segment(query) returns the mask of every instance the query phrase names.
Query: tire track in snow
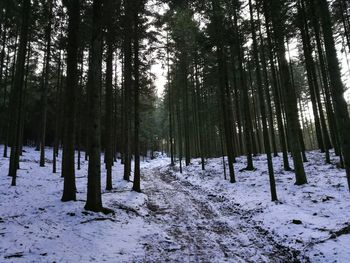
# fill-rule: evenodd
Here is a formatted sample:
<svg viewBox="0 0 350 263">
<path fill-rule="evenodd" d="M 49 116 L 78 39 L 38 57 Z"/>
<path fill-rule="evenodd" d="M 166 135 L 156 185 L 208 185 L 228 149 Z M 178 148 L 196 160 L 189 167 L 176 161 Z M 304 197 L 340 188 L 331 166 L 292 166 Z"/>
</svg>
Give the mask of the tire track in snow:
<svg viewBox="0 0 350 263">
<path fill-rule="evenodd" d="M 169 169 L 165 170 L 160 167 L 145 168 L 143 174 L 144 188 L 148 198 L 147 206 L 150 212 L 149 221 L 156 224 L 163 232 L 144 237 L 143 241 L 146 252 L 143 262 L 299 262 L 296 256 L 298 252 L 276 244 L 270 234 L 262 229 L 250 219 L 252 215 L 237 206 L 232 205 L 222 197 L 209 194 L 199 187 L 193 185 L 186 181 L 181 181 L 172 175 Z"/>
</svg>

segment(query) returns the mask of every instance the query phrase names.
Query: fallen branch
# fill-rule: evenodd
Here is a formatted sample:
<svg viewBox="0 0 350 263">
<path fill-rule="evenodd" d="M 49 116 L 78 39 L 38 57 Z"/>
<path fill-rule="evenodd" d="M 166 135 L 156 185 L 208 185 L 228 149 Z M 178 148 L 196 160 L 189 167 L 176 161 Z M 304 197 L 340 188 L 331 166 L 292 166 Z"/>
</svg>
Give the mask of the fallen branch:
<svg viewBox="0 0 350 263">
<path fill-rule="evenodd" d="M 350 233 L 350 225 L 348 225 L 339 230 L 334 232 L 331 232 L 330 240 L 331 239 L 333 239 L 343 235 L 348 234 Z"/>
<path fill-rule="evenodd" d="M 94 219 L 90 219 L 85 221 L 83 221 L 79 223 L 83 224 L 95 221 L 104 221 L 109 220 L 113 222 L 116 222 L 116 220 L 112 218 L 92 218 Z"/>
<path fill-rule="evenodd" d="M 18 258 L 23 257 L 23 252 L 19 252 L 12 254 L 11 254 L 3 257 L 6 259 L 14 258 Z"/>
<path fill-rule="evenodd" d="M 119 203 L 114 203 L 116 204 L 118 209 L 120 209 L 124 210 L 128 213 L 129 212 L 135 213 L 138 217 L 139 216 L 143 217 L 143 215 L 139 213 L 140 212 L 135 209 L 124 205 Z"/>
</svg>

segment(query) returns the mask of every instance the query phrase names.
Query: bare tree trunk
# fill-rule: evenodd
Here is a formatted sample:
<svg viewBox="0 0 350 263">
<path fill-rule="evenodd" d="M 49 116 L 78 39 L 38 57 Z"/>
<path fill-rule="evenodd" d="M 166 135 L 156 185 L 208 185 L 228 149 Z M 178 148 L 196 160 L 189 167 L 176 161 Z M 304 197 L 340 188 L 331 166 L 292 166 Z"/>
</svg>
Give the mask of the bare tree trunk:
<svg viewBox="0 0 350 263">
<path fill-rule="evenodd" d="M 80 0 L 67 1 L 68 19 L 68 35 L 67 58 L 67 80 L 64 92 L 64 121 L 63 142 L 62 165 L 62 177 L 64 177 L 64 186 L 62 200 L 63 202 L 76 200 L 76 191 L 74 157 L 75 131 L 76 99 L 78 82 L 78 71 L 77 67 L 78 61 L 78 42 L 79 44 L 78 36 L 80 21 Z"/>
<path fill-rule="evenodd" d="M 253 17 L 253 9 L 251 0 L 249 0 L 250 18 L 251 24 L 251 28 L 253 40 L 253 50 L 254 60 L 256 67 L 256 76 L 258 93 L 260 101 L 260 110 L 262 119 L 264 144 L 265 150 L 267 157 L 268 168 L 270 184 L 271 198 L 272 201 L 278 201 L 277 195 L 275 181 L 273 166 L 272 159 L 271 149 L 268 130 L 267 125 L 267 119 L 266 114 L 264 94 L 260 68 L 260 62 L 258 52 L 258 48 L 254 18 Z M 266 89 L 269 87 L 265 87 Z"/>
<path fill-rule="evenodd" d="M 89 108 L 88 113 L 88 150 L 89 156 L 88 175 L 87 196 L 87 200 L 84 209 L 96 212 L 103 211 L 101 192 L 101 144 L 100 140 L 101 134 L 101 121 L 100 123 L 101 106 L 100 102 L 101 96 L 101 92 L 102 50 L 102 0 L 93 0 L 93 21 L 91 47 L 91 56 L 89 68 L 90 80 L 90 84 L 88 88 Z"/>
<path fill-rule="evenodd" d="M 281 14 L 282 16 L 281 8 L 282 8 L 280 0 L 275 0 L 277 1 L 271 2 L 271 14 L 276 41 L 276 45 L 278 58 L 280 67 L 281 79 L 283 83 L 285 99 L 285 108 L 287 121 L 288 135 L 290 142 L 290 147 L 293 157 L 295 174 L 296 176 L 296 184 L 301 185 L 307 183 L 303 162 L 301 154 L 301 147 L 299 137 L 299 125 L 296 95 L 291 82 L 289 71 L 288 63 L 285 56 L 286 52 L 284 44 L 284 22 L 281 21 Z M 266 0 L 263 2 L 266 4 Z"/>
<path fill-rule="evenodd" d="M 133 6 L 130 0 L 124 2 L 125 8 L 125 19 L 127 19 L 128 23 L 125 23 L 124 30 L 124 87 L 125 99 L 123 111 L 124 113 L 124 128 L 123 126 L 124 134 L 124 180 L 130 181 L 131 165 L 131 142 L 130 129 L 131 115 L 129 109 L 131 106 L 132 82 L 132 25 L 131 21 L 133 20 L 133 14 L 132 10 Z"/>
<path fill-rule="evenodd" d="M 17 172 L 19 160 L 19 146 L 20 128 L 21 112 L 22 96 L 24 77 L 24 73 L 26 53 L 28 39 L 28 35 L 30 19 L 30 14 L 31 4 L 30 0 L 23 0 L 22 5 L 22 22 L 21 26 L 20 35 L 18 55 L 16 63 L 16 70 L 15 72 L 13 89 L 11 91 L 12 102 L 13 106 L 11 115 L 11 119 L 13 130 L 11 130 L 14 137 L 12 142 L 11 149 L 9 169 L 9 174 L 12 178 L 11 186 L 16 186 L 16 182 Z"/>
<path fill-rule="evenodd" d="M 336 117 L 340 135 L 340 146 L 342 150 L 346 172 L 348 182 L 349 190 L 350 188 L 350 120 L 348 111 L 347 104 L 343 95 L 344 91 L 344 87 L 341 78 L 341 74 L 339 66 L 339 62 L 337 56 L 333 35 L 333 31 L 331 21 L 327 0 L 319 0 L 318 4 L 320 12 L 321 21 L 324 37 L 327 60 L 331 85 L 331 90 L 335 109 Z"/>
<path fill-rule="evenodd" d="M 141 187 L 140 183 L 141 179 L 140 170 L 140 150 L 139 139 L 140 119 L 139 98 L 140 92 L 139 69 L 140 62 L 139 59 L 139 40 L 140 42 L 139 35 L 139 12 L 144 8 L 140 5 L 143 5 L 143 0 L 135 0 L 134 7 L 134 14 L 133 12 L 134 20 L 134 31 L 133 29 L 134 37 L 134 105 L 135 109 L 134 124 L 134 154 L 135 158 L 134 163 L 134 173 L 133 190 L 137 192 L 141 192 Z"/>
<path fill-rule="evenodd" d="M 41 98 L 42 108 L 41 116 L 40 149 L 40 166 L 43 167 L 45 166 L 45 142 L 46 136 L 47 102 L 47 94 L 49 83 L 50 64 L 51 54 L 51 42 L 52 20 L 52 14 L 53 0 L 49 0 L 47 4 L 48 19 L 48 23 L 47 27 L 45 31 L 46 51 L 45 50 L 46 56 L 45 64 L 43 67 L 43 82 Z"/>
<path fill-rule="evenodd" d="M 216 30 L 216 34 L 215 38 L 217 50 L 216 54 L 217 58 L 219 81 L 219 92 L 221 101 L 222 109 L 223 119 L 226 147 L 228 158 L 229 171 L 230 177 L 230 183 L 235 183 L 236 182 L 234 169 L 233 165 L 234 159 L 233 144 L 232 135 L 232 123 L 230 123 L 230 104 L 227 100 L 231 100 L 230 95 L 227 91 L 228 91 L 228 78 L 226 56 L 223 44 L 223 35 L 220 29 L 223 25 L 220 3 L 220 1 L 213 0 L 212 5 L 214 13 L 213 20 Z"/>
</svg>

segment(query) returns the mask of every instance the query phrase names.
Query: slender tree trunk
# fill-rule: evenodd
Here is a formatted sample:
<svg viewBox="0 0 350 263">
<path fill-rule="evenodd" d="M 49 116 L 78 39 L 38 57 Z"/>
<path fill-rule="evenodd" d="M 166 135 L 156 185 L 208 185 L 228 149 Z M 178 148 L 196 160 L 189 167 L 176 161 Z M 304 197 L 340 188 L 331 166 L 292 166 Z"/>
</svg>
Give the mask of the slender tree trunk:
<svg viewBox="0 0 350 263">
<path fill-rule="evenodd" d="M 141 179 L 140 170 L 140 144 L 139 140 L 140 118 L 140 111 L 139 106 L 140 92 L 139 69 L 140 64 L 139 59 L 139 13 L 142 9 L 141 5 L 143 0 L 135 0 L 134 6 L 134 10 L 135 9 L 133 14 L 134 18 L 134 31 L 133 29 L 134 37 L 134 105 L 135 109 L 134 124 L 134 153 L 135 157 L 134 164 L 134 173 L 133 190 L 137 192 L 141 192 L 141 187 L 140 183 Z"/>
<path fill-rule="evenodd" d="M 323 84 L 325 95 L 326 109 L 332 142 L 334 146 L 335 152 L 338 155 L 340 155 L 339 142 L 339 136 L 337 130 L 337 125 L 335 120 L 334 111 L 332 105 L 331 95 L 330 90 L 328 76 L 326 70 L 326 64 L 320 36 L 320 27 L 318 19 L 316 13 L 313 0 L 308 0 L 308 5 L 309 15 L 311 16 L 313 28 L 314 30 L 318 56 Z"/>
<path fill-rule="evenodd" d="M 288 132 L 288 136 L 290 141 L 290 147 L 293 157 L 295 174 L 296 176 L 296 184 L 301 185 L 307 183 L 307 181 L 304 169 L 303 162 L 301 154 L 301 149 L 299 137 L 299 125 L 297 105 L 296 95 L 291 82 L 289 71 L 288 63 L 285 56 L 286 52 L 284 42 L 284 22 L 281 21 L 281 17 L 282 13 L 281 10 L 282 8 L 280 0 L 275 0 L 277 1 L 271 2 L 271 13 L 276 41 L 276 45 L 279 63 L 280 67 L 281 79 L 283 83 L 285 99 L 285 106 Z M 267 0 L 264 0 L 265 5 L 266 4 Z"/>
<path fill-rule="evenodd" d="M 240 33 L 238 27 L 238 21 L 237 12 L 235 9 L 234 20 L 234 24 L 236 32 L 237 45 L 236 47 L 238 51 L 237 59 L 240 75 L 241 96 L 243 116 L 244 116 L 244 127 L 245 141 L 247 161 L 247 167 L 244 169 L 249 171 L 254 170 L 252 154 L 253 150 L 253 143 L 252 139 L 253 131 L 251 116 L 250 111 L 250 106 L 248 93 L 248 89 L 246 81 L 244 66 L 243 64 L 244 60 L 244 54 L 242 46 Z"/>
<path fill-rule="evenodd" d="M 326 154 L 326 162 L 330 163 L 329 149 L 330 144 L 329 139 L 327 128 L 324 116 L 322 104 L 320 98 L 320 90 L 318 84 L 315 63 L 312 56 L 312 50 L 307 21 L 305 14 L 305 8 L 302 2 L 298 4 L 299 9 L 300 23 L 299 27 L 300 27 L 302 37 L 305 60 L 307 71 L 308 80 L 315 119 L 315 123 L 317 120 L 319 126 L 322 145 L 323 150 Z"/>
<path fill-rule="evenodd" d="M 40 150 L 40 166 L 43 167 L 45 166 L 45 142 L 46 136 L 47 102 L 47 94 L 49 83 L 50 64 L 51 54 L 51 42 L 52 20 L 52 12 L 53 0 L 49 0 L 47 4 L 48 19 L 48 23 L 45 34 L 46 48 L 46 56 L 45 64 L 43 68 L 43 82 L 41 98 L 42 108 L 41 117 Z"/>
<path fill-rule="evenodd" d="M 173 107 L 172 102 L 173 104 L 172 91 L 172 86 L 170 72 L 170 54 L 169 37 L 169 33 L 167 33 L 167 78 L 168 96 L 168 100 L 169 126 L 169 134 L 170 152 L 171 162 L 171 166 L 175 166 L 174 155 L 174 145 L 173 126 L 173 117 L 174 119 L 173 112 Z"/>
<path fill-rule="evenodd" d="M 74 158 L 75 130 L 76 101 L 78 81 L 78 71 L 77 67 L 78 61 L 78 42 L 79 44 L 78 36 L 80 21 L 80 0 L 67 1 L 68 19 L 67 68 L 67 75 L 66 84 L 64 92 L 64 121 L 63 142 L 62 165 L 62 177 L 64 177 L 64 186 L 62 200 L 63 202 L 76 200 L 76 191 Z"/>
<path fill-rule="evenodd" d="M 205 169 L 205 162 L 204 147 L 203 126 L 203 111 L 201 93 L 201 86 L 199 76 L 198 60 L 197 53 L 195 55 L 195 64 L 194 68 L 195 74 L 195 83 L 196 97 L 196 101 L 198 116 L 198 125 L 199 149 L 201 160 L 201 165 L 203 172 Z"/>
<path fill-rule="evenodd" d="M 264 94 L 261 74 L 260 67 L 260 62 L 258 52 L 258 47 L 256 33 L 255 24 L 253 16 L 253 11 L 252 2 L 253 1 L 249 0 L 250 18 L 251 24 L 251 28 L 253 40 L 253 52 L 254 60 L 256 68 L 256 76 L 258 93 L 260 101 L 260 110 L 262 119 L 263 131 L 264 144 L 265 150 L 267 157 L 270 185 L 271 197 L 272 201 L 278 201 L 277 195 L 275 181 L 273 166 L 272 159 L 271 149 L 268 130 L 265 103 Z M 265 87 L 266 89 L 269 87 Z"/>
<path fill-rule="evenodd" d="M 269 128 L 271 136 L 272 145 L 273 149 L 274 157 L 278 156 L 277 148 L 275 136 L 274 123 L 273 114 L 272 103 L 269 88 L 269 81 L 267 67 L 265 51 L 265 47 L 261 30 L 261 26 L 259 23 L 259 32 L 261 51 L 261 62 L 263 70 L 264 80 L 265 90 L 265 94 L 267 105 L 267 111 Z M 260 22 L 260 18 L 258 15 L 258 19 Z"/>
<path fill-rule="evenodd" d="M 132 25 L 131 21 L 133 20 L 133 11 L 132 13 L 133 3 L 130 1 L 124 1 L 125 9 L 125 14 L 126 18 L 129 23 L 125 23 L 124 30 L 124 91 L 125 95 L 124 110 L 124 128 L 123 126 L 124 134 L 124 180 L 129 181 L 130 177 L 131 169 L 131 144 L 130 127 L 131 115 L 129 109 L 131 106 L 132 82 Z"/>
<path fill-rule="evenodd" d="M 106 37 L 107 47 L 106 73 L 106 77 L 105 108 L 106 112 L 105 123 L 105 160 L 107 173 L 106 176 L 106 190 L 112 190 L 112 176 L 113 154 L 113 105 L 113 43 L 114 39 L 113 24 L 113 15 L 114 7 L 113 0 L 108 0 L 104 8 L 104 13 L 106 17 L 106 23 L 107 33 Z"/>
<path fill-rule="evenodd" d="M 12 178 L 11 186 L 16 186 L 16 182 L 17 172 L 19 160 L 19 148 L 20 126 L 21 114 L 22 94 L 24 78 L 24 73 L 26 53 L 27 44 L 28 40 L 28 35 L 30 19 L 30 14 L 31 4 L 30 0 L 23 0 L 21 10 L 22 8 L 22 21 L 20 33 L 19 47 L 16 65 L 13 88 L 11 92 L 13 111 L 11 114 L 11 119 L 13 130 L 11 131 L 14 136 L 11 147 L 10 161 L 9 168 L 9 174 Z"/>
<path fill-rule="evenodd" d="M 101 131 L 100 115 L 101 109 L 101 90 L 102 52 L 102 0 L 93 0 L 93 22 L 92 29 L 91 52 L 91 56 L 89 68 L 90 80 L 90 85 L 88 85 L 89 108 L 88 113 L 88 151 L 89 155 L 88 174 L 87 196 L 87 200 L 85 205 L 85 209 L 90 211 L 99 212 L 103 211 L 101 193 L 101 141 L 100 143 Z"/>
<path fill-rule="evenodd" d="M 12 95 L 12 90 L 14 90 L 15 71 L 16 67 L 16 62 L 18 50 L 18 28 L 16 31 L 16 36 L 14 42 L 14 49 L 13 47 L 14 52 L 11 69 L 11 79 L 10 90 L 8 108 L 6 113 L 7 119 L 6 132 L 5 130 L 6 136 L 4 150 L 4 157 L 7 157 L 8 147 L 12 145 L 13 138 L 14 134 L 9 132 L 15 129 L 13 125 L 14 124 L 12 121 L 11 115 L 14 111 L 13 110 Z M 9 74 L 6 74 L 5 83 L 7 83 L 8 77 Z M 4 96 L 4 103 L 6 100 L 6 96 Z M 5 95 L 7 95 L 6 90 L 5 91 Z"/>
<path fill-rule="evenodd" d="M 268 46 L 269 54 L 269 59 L 271 71 L 272 79 L 272 87 L 274 98 L 274 102 L 276 110 L 276 116 L 279 136 L 283 159 L 283 165 L 285 171 L 290 171 L 291 169 L 289 164 L 286 135 L 284 127 L 283 119 L 282 115 L 283 115 L 282 111 L 281 98 L 280 94 L 276 67 L 274 61 L 273 47 L 272 40 L 272 36 L 270 31 L 270 27 L 269 23 L 271 21 L 265 2 L 263 6 L 264 11 L 264 15 L 266 20 L 266 29 Z"/>
<path fill-rule="evenodd" d="M 55 118 L 55 127 L 54 138 L 53 157 L 53 173 L 57 173 L 57 154 L 59 146 L 59 136 L 60 122 L 61 108 L 62 110 L 61 103 L 61 53 L 61 49 L 59 52 L 59 56 L 57 64 L 57 78 L 56 89 L 55 110 L 56 111 Z"/>
<path fill-rule="evenodd" d="M 339 66 L 339 62 L 337 57 L 337 53 L 333 36 L 333 32 L 330 14 L 328 5 L 327 0 L 319 0 L 317 4 L 319 8 L 320 12 L 321 21 L 324 37 L 325 46 L 328 65 L 330 79 L 331 85 L 331 90 L 335 109 L 336 117 L 340 135 L 340 145 L 342 150 L 348 183 L 349 189 L 350 189 L 350 120 L 348 111 L 347 104 L 343 95 L 344 91 L 344 87 L 341 78 L 341 74 Z"/>
<path fill-rule="evenodd" d="M 230 182 L 235 184 L 235 174 L 233 165 L 234 159 L 233 147 L 232 132 L 232 123 L 230 123 L 229 111 L 230 111 L 228 100 L 231 100 L 227 93 L 228 87 L 228 80 L 226 58 L 225 50 L 223 44 L 223 35 L 221 29 L 223 25 L 221 9 L 220 5 L 220 1 L 212 0 L 213 13 L 213 22 L 216 29 L 216 36 L 215 40 L 217 49 L 216 53 L 217 59 L 218 68 L 219 84 L 219 92 L 221 101 L 224 126 L 225 137 L 226 147 L 228 158 L 229 171 L 230 177 Z"/>
</svg>

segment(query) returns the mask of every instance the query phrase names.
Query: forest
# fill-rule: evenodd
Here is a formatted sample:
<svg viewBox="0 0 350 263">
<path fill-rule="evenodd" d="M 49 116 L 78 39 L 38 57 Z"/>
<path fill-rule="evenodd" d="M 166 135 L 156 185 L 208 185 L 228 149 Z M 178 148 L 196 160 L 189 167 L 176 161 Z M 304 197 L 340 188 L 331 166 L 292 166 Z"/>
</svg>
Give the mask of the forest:
<svg viewBox="0 0 350 263">
<path fill-rule="evenodd" d="M 350 253 L 350 2 L 345 0 L 14 0 L 0 0 L 0 257 L 2 262 L 310 262 L 348 262 Z"/>
</svg>

